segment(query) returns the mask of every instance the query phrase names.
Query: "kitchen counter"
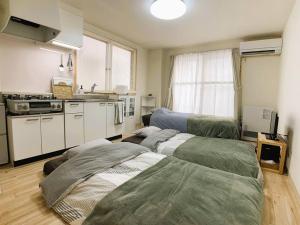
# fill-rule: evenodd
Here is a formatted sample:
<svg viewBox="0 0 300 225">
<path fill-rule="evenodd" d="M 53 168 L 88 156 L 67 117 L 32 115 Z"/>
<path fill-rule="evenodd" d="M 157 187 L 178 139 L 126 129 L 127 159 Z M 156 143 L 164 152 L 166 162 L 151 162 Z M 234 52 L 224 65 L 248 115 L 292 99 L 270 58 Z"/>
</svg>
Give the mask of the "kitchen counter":
<svg viewBox="0 0 300 225">
<path fill-rule="evenodd" d="M 19 115 L 15 114 L 17 115 L 9 114 L 8 113 L 7 118 L 26 118 L 33 117 L 48 116 L 60 115 L 64 115 L 64 113 L 63 112 L 56 112 L 52 113 L 46 113 L 30 114 Z"/>
</svg>

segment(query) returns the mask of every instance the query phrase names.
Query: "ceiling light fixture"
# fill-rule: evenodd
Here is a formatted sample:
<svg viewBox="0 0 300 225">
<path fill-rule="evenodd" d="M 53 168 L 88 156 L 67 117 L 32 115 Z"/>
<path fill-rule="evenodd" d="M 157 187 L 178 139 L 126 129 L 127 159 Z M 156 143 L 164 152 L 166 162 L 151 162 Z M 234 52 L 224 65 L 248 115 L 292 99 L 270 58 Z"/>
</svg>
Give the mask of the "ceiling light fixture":
<svg viewBox="0 0 300 225">
<path fill-rule="evenodd" d="M 170 20 L 178 18 L 184 15 L 186 11 L 186 7 L 185 3 L 181 0 L 156 0 L 156 1 L 152 3 L 151 8 L 150 10 L 152 15 L 160 19 L 166 20 Z"/>
</svg>

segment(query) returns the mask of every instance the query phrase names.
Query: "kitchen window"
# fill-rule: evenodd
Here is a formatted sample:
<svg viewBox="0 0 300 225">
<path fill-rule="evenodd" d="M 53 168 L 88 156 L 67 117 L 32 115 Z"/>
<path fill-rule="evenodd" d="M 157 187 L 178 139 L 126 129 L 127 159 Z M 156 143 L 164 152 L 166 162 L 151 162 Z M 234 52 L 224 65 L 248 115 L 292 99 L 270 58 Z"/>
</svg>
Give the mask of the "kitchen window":
<svg viewBox="0 0 300 225">
<path fill-rule="evenodd" d="M 104 42 L 85 36 L 84 35 L 83 42 L 83 47 L 77 51 L 77 63 L 78 67 L 77 74 L 77 84 L 83 86 L 84 90 L 89 90 L 91 86 L 95 83 L 97 84 L 96 90 L 106 90 L 106 63 L 107 51 L 108 43 Z"/>
<path fill-rule="evenodd" d="M 99 40 L 88 36 L 84 36 L 83 41 L 83 47 L 77 51 L 77 63 L 78 67 L 77 72 L 77 84 L 83 86 L 84 91 L 90 91 L 92 85 L 96 83 L 95 91 L 113 91 L 117 85 L 124 85 L 128 86 L 129 90 L 135 90 L 135 67 L 136 59 L 135 61 L 136 52 L 135 50 L 111 41 Z"/>
</svg>

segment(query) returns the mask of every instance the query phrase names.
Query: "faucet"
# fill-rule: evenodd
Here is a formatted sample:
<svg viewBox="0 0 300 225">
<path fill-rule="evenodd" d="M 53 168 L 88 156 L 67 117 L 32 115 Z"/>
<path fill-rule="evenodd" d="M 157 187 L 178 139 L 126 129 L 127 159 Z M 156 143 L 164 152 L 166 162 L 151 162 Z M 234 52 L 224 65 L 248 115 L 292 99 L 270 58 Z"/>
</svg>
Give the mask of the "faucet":
<svg viewBox="0 0 300 225">
<path fill-rule="evenodd" d="M 95 82 L 91 87 L 91 93 L 94 93 L 95 89 L 95 88 L 97 85 Z"/>
</svg>

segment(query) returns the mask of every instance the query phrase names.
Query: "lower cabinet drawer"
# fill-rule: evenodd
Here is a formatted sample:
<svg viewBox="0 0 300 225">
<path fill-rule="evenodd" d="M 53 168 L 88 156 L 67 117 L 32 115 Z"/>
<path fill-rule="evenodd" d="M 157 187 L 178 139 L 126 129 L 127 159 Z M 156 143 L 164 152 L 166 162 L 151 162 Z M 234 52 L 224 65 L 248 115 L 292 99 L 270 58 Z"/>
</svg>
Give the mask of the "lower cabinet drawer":
<svg viewBox="0 0 300 225">
<path fill-rule="evenodd" d="M 83 113 L 83 103 L 81 102 L 69 102 L 65 103 L 64 107 L 66 108 L 64 109 L 66 114 L 82 113 Z"/>
</svg>

